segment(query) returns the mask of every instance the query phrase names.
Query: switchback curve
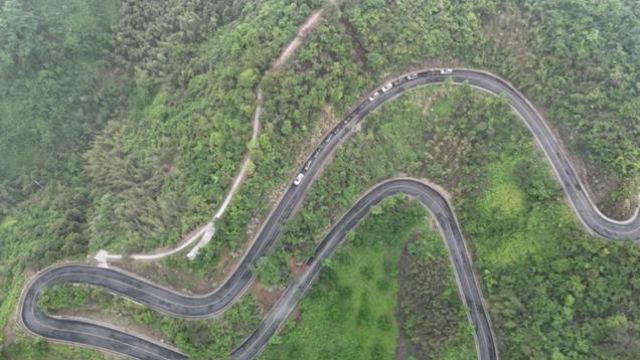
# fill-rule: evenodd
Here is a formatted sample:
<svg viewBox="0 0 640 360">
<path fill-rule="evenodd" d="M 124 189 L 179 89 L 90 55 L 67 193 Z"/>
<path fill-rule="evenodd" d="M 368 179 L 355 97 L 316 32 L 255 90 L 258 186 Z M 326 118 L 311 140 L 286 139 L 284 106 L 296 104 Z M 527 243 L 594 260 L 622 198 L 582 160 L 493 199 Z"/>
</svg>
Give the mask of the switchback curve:
<svg viewBox="0 0 640 360">
<path fill-rule="evenodd" d="M 327 161 L 341 139 L 347 136 L 363 118 L 376 108 L 407 90 L 420 86 L 439 84 L 449 79 L 455 84 L 465 83 L 493 94 L 503 96 L 529 128 L 551 164 L 568 198 L 572 208 L 588 231 L 605 239 L 618 239 L 640 240 L 640 220 L 637 209 L 634 216 L 625 221 L 615 221 L 604 216 L 593 203 L 562 148 L 541 116 L 524 96 L 505 80 L 487 72 L 465 69 L 457 69 L 449 71 L 427 70 L 400 77 L 392 82 L 392 88 L 360 103 L 351 113 L 332 130 L 316 148 L 300 171 L 304 176 L 298 186 L 290 185 L 261 228 L 253 244 L 244 255 L 233 274 L 215 291 L 204 296 L 192 297 L 182 295 L 114 269 L 102 269 L 85 265 L 67 265 L 49 268 L 41 272 L 26 285 L 19 306 L 19 321 L 31 333 L 50 339 L 102 348 L 136 358 L 183 359 L 185 355 L 164 345 L 102 325 L 49 317 L 38 308 L 38 298 L 41 290 L 57 282 L 87 283 L 105 288 L 169 314 L 195 318 L 214 316 L 238 299 L 252 281 L 251 265 L 273 245 L 279 234 L 282 223 L 291 217 L 295 208 L 302 202 L 305 192 L 317 175 L 320 165 Z M 489 330 L 488 316 L 482 301 L 467 302 L 467 292 L 482 296 L 476 281 L 463 283 L 460 279 L 473 279 L 472 269 L 455 263 L 456 259 L 452 254 L 453 265 L 463 298 L 470 312 L 483 313 L 478 318 L 486 318 Z M 482 324 L 473 322 L 476 332 L 476 344 L 480 359 L 493 359 L 497 357 L 492 335 L 477 336 Z M 262 348 L 264 344 L 251 342 L 252 338 L 264 339 L 260 334 L 262 328 L 274 327 L 275 322 L 270 325 L 265 321 L 281 318 L 268 316 L 258 330 L 234 352 L 234 357 L 243 358 L 256 351 L 242 350 L 257 347 Z M 463 252 L 466 259 L 470 258 L 467 249 L 459 246 L 449 253 Z M 440 225 L 456 218 L 449 208 L 452 217 L 443 220 L 435 217 Z M 286 292 L 305 291 L 309 283 L 298 289 Z M 419 197 L 414 189 L 405 193 Z"/>
</svg>

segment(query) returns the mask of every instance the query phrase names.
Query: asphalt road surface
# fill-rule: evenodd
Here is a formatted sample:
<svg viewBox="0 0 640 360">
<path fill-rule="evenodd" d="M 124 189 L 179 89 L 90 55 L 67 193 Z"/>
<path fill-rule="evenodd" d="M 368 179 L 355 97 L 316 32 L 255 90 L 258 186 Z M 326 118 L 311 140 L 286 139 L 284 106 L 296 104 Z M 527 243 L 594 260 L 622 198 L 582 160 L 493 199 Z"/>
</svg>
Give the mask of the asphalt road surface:
<svg viewBox="0 0 640 360">
<path fill-rule="evenodd" d="M 298 185 L 289 186 L 261 228 L 258 234 L 235 270 L 218 289 L 208 294 L 196 297 L 183 295 L 117 269 L 108 269 L 78 264 L 69 264 L 45 269 L 29 281 L 22 293 L 18 315 L 19 321 L 29 333 L 53 340 L 96 348 L 138 359 L 183 359 L 187 356 L 177 349 L 112 326 L 79 319 L 69 319 L 47 316 L 38 306 L 38 298 L 43 289 L 62 282 L 85 284 L 102 287 L 111 292 L 151 307 L 166 314 L 190 318 L 204 318 L 216 316 L 238 299 L 252 282 L 251 265 L 271 248 L 278 237 L 282 224 L 292 216 L 320 168 L 342 139 L 355 129 L 355 125 L 376 108 L 414 87 L 439 84 L 449 79 L 455 84 L 466 83 L 487 92 L 504 97 L 529 128 L 550 162 L 574 211 L 589 233 L 608 239 L 640 241 L 640 219 L 637 212 L 627 221 L 616 221 L 606 217 L 596 208 L 562 148 L 544 121 L 527 99 L 507 82 L 489 73 L 464 69 L 455 69 L 450 73 L 443 73 L 437 69 L 420 71 L 394 80 L 392 88 L 362 102 L 324 138 L 300 169 L 304 176 Z M 397 179 L 381 183 L 362 197 L 343 217 L 320 244 L 306 273 L 291 284 L 255 332 L 233 351 L 232 359 L 252 359 L 265 347 L 270 337 L 277 331 L 316 277 L 322 260 L 331 254 L 344 238 L 344 234 L 364 216 L 372 205 L 393 194 L 404 193 L 417 199 L 430 210 L 437 222 L 449 251 L 461 296 L 468 309 L 469 318 L 475 330 L 474 335 L 479 359 L 498 359 L 495 340 L 480 288 L 472 270 L 471 259 L 453 212 L 442 196 L 433 188 L 411 179 Z"/>
<path fill-rule="evenodd" d="M 360 220 L 368 214 L 371 208 L 386 198 L 401 193 L 416 199 L 429 210 L 435 220 L 447 246 L 462 299 L 468 310 L 469 319 L 475 330 L 474 335 L 479 359 L 497 359 L 497 351 L 487 309 L 484 303 L 479 284 L 475 278 L 465 242 L 455 216 L 448 202 L 438 191 L 426 184 L 410 178 L 400 178 L 382 182 L 371 189 L 363 196 L 352 207 L 331 229 L 317 248 L 315 254 L 307 263 L 308 267 L 304 274 L 295 280 L 286 290 L 255 331 L 239 346 L 232 352 L 232 359 L 254 359 L 284 323 L 297 303 L 310 287 L 322 268 L 323 261 L 331 256 L 339 245 L 345 240 L 347 232 L 356 227 Z"/>
</svg>

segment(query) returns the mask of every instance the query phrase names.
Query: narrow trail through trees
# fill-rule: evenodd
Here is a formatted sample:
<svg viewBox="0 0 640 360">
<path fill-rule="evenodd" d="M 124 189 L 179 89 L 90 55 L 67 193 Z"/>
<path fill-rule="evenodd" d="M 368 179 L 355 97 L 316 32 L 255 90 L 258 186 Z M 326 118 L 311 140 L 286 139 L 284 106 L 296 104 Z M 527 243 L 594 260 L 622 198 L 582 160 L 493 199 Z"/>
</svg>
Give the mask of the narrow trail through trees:
<svg viewBox="0 0 640 360">
<path fill-rule="evenodd" d="M 231 186 L 222 203 L 210 221 L 202 226 L 195 234 L 181 241 L 174 247 L 164 251 L 147 254 L 134 254 L 127 257 L 129 260 L 146 261 L 158 260 L 165 257 L 173 255 L 193 246 L 186 256 L 191 260 L 196 258 L 200 250 L 210 242 L 215 234 L 215 222 L 223 216 L 245 178 L 251 161 L 251 153 L 249 147 L 247 147 L 237 174 L 234 179 Z M 318 24 L 322 17 L 324 9 L 320 9 L 312 12 L 300 27 L 294 39 L 284 46 L 283 50 L 277 59 L 265 74 L 263 78 L 280 71 L 285 64 L 302 44 L 304 40 Z M 252 121 L 252 134 L 249 144 L 256 143 L 261 129 L 260 120 L 264 98 L 260 81 L 256 89 L 256 104 Z M 101 267 L 107 267 L 110 261 L 120 261 L 124 259 L 124 255 L 112 254 L 105 250 L 101 250 L 93 257 Z"/>
</svg>

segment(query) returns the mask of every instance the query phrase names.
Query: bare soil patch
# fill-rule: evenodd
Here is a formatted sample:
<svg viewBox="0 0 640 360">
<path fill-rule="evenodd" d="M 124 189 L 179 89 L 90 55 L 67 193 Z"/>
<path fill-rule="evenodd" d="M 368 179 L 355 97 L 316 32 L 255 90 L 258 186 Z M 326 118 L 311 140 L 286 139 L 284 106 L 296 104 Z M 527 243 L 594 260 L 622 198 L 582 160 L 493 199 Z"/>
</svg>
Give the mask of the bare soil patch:
<svg viewBox="0 0 640 360">
<path fill-rule="evenodd" d="M 293 258 L 292 257 L 289 261 L 289 268 L 291 272 L 295 278 L 299 278 L 301 276 L 306 272 L 309 267 L 304 262 L 300 263 L 296 262 L 297 261 Z"/>
<path fill-rule="evenodd" d="M 267 287 L 260 283 L 256 281 L 251 287 L 250 291 L 256 298 L 260 306 L 261 311 L 261 315 L 266 314 L 273 306 L 277 302 L 284 290 L 276 288 L 271 288 Z"/>
<path fill-rule="evenodd" d="M 8 320 L 3 332 L 3 346 L 5 346 L 12 343 L 16 340 L 16 329 L 18 325 L 15 320 L 15 318 L 12 318 Z"/>
<path fill-rule="evenodd" d="M 302 314 L 299 303 L 297 304 L 292 312 L 290 316 L 290 320 L 291 319 L 297 322 L 297 321 L 301 320 L 302 316 Z"/>
</svg>

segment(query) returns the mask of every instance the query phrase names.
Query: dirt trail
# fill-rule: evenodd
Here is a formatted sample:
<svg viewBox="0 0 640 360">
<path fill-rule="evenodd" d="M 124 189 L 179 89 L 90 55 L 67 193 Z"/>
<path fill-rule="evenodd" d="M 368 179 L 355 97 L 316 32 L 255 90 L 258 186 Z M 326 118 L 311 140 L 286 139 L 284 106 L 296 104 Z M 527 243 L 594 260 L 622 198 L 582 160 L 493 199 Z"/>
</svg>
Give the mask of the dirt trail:
<svg viewBox="0 0 640 360">
<path fill-rule="evenodd" d="M 200 249 L 208 244 L 215 234 L 215 221 L 223 216 L 240 186 L 246 177 L 248 168 L 251 161 L 251 154 L 248 148 L 246 150 L 241 165 L 231 187 L 225 197 L 222 204 L 217 211 L 210 222 L 199 227 L 200 231 L 197 232 L 186 241 L 181 241 L 176 247 L 161 252 L 155 251 L 149 254 L 134 254 L 129 257 L 130 260 L 157 260 L 181 251 L 190 246 L 197 241 L 196 245 L 188 252 L 187 257 L 192 260 L 196 257 Z M 280 70 L 302 44 L 305 38 L 317 25 L 322 16 L 324 9 L 319 9 L 311 13 L 303 24 L 299 28 L 297 33 L 293 40 L 286 45 L 280 55 L 265 74 L 263 78 Z M 251 143 L 256 143 L 261 128 L 260 119 L 262 112 L 263 98 L 263 94 L 260 81 L 256 89 L 256 105 L 253 117 Z M 94 258 L 101 266 L 108 266 L 108 261 L 119 261 L 123 259 L 123 255 L 111 254 L 104 250 L 100 250 Z"/>
<path fill-rule="evenodd" d="M 306 21 L 300 26 L 296 35 L 293 40 L 286 45 L 278 58 L 266 73 L 263 78 L 276 72 L 282 68 L 300 46 L 305 38 L 317 25 L 323 13 L 323 9 L 312 12 L 308 17 Z M 243 180 L 245 179 L 248 166 L 251 161 L 250 151 L 247 149 L 239 172 L 234 181 L 232 186 L 223 203 L 215 215 L 212 221 L 216 220 L 223 216 L 227 208 L 237 191 Z M 262 113 L 263 98 L 263 94 L 260 81 L 257 87 L 256 92 L 256 106 L 253 119 L 253 132 L 251 140 L 252 142 L 256 141 L 260 131 L 260 117 Z M 187 255 L 191 259 L 195 258 L 200 248 L 204 247 L 213 237 L 202 237 L 201 239 Z"/>
<path fill-rule="evenodd" d="M 302 43 L 304 39 L 317 24 L 321 17 L 323 10 L 319 10 L 312 12 L 303 25 L 300 26 L 297 34 L 295 38 L 285 47 L 280 56 L 273 64 L 269 71 L 270 72 L 274 72 L 280 69 L 285 62 L 289 60 L 292 54 L 297 50 Z"/>
</svg>

